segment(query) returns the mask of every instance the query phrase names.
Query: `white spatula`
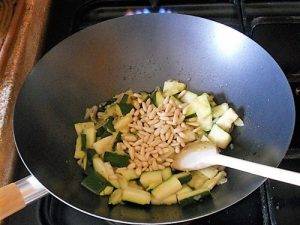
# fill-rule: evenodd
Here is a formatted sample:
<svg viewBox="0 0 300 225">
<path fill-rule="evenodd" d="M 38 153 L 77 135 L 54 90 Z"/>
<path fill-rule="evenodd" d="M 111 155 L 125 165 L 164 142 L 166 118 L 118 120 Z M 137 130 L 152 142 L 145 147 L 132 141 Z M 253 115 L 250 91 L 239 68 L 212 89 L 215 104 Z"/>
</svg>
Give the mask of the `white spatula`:
<svg viewBox="0 0 300 225">
<path fill-rule="evenodd" d="M 207 142 L 199 142 L 201 141 L 189 144 L 183 149 L 181 153 L 177 154 L 173 163 L 172 167 L 179 170 L 196 170 L 204 168 L 215 165 L 219 165 L 232 168 L 243 171 L 253 174 L 288 183 L 300 186 L 300 173 L 295 172 L 281 169 L 256 163 L 220 154 L 217 148 L 213 143 Z"/>
</svg>

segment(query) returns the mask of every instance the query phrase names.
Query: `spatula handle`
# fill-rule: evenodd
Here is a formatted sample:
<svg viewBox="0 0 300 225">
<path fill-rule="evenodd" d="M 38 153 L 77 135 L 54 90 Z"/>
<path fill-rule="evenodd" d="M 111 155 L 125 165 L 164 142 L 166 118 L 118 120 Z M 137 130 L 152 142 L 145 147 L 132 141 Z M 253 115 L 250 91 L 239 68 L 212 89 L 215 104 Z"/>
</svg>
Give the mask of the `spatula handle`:
<svg viewBox="0 0 300 225">
<path fill-rule="evenodd" d="M 246 172 L 275 180 L 276 180 L 300 186 L 300 173 L 295 172 L 277 168 L 260 164 L 252 162 L 223 155 L 218 155 L 213 157 L 213 161 L 215 164 L 224 166 L 239 170 Z"/>
</svg>

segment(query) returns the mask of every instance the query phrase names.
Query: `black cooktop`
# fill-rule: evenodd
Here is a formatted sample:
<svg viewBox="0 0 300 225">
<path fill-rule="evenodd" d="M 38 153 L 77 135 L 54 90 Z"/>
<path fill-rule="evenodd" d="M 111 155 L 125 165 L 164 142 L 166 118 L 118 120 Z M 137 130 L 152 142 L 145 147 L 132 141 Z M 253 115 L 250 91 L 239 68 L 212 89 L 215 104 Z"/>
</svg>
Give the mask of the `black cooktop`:
<svg viewBox="0 0 300 225">
<path fill-rule="evenodd" d="M 53 0 L 45 43 L 45 52 L 69 35 L 90 25 L 120 16 L 145 13 L 176 13 L 187 14 L 211 19 L 230 26 L 239 31 L 244 33 L 264 47 L 275 59 L 284 71 L 288 79 L 295 98 L 296 108 L 296 125 L 293 139 L 288 152 L 280 167 L 300 172 L 300 128 L 299 119 L 300 105 L 299 101 L 300 85 L 300 2 L 294 1 L 287 2 L 283 1 L 239 0 L 171 0 L 92 0 Z M 247 197 L 234 205 L 213 215 L 195 221 L 184 223 L 205 225 L 213 224 L 222 225 L 300 225 L 300 189 L 294 186 L 274 181 L 267 180 L 262 186 Z M 12 225 L 28 224 L 33 225 L 48 225 L 115 224 L 88 216 L 65 205 L 51 196 L 47 196 L 7 219 L 5 224 Z M 29 174 L 19 160 L 15 172 L 15 180 Z"/>
</svg>

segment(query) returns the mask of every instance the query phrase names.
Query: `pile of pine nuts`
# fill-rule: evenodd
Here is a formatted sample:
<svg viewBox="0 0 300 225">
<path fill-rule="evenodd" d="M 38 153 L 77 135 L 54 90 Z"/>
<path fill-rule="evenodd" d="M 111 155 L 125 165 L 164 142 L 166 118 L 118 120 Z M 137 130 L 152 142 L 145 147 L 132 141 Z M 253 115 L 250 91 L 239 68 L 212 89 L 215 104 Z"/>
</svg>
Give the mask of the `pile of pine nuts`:
<svg viewBox="0 0 300 225">
<path fill-rule="evenodd" d="M 131 110 L 132 117 L 132 121 L 130 125 L 130 133 L 123 135 L 123 143 L 120 143 L 125 151 L 127 151 L 131 159 L 127 168 L 134 169 L 139 176 L 144 171 L 152 171 L 162 169 L 171 165 L 172 164 L 174 155 L 180 152 L 187 142 L 192 141 L 185 138 L 185 131 L 192 131 L 194 127 L 187 125 L 184 121 L 185 117 L 182 112 L 183 105 L 177 104 L 174 100 L 167 97 L 164 100 L 162 105 L 158 107 L 151 103 L 150 97 L 145 101 L 142 100 L 142 96 L 137 93 L 133 93 L 133 103 L 134 109 Z"/>
</svg>

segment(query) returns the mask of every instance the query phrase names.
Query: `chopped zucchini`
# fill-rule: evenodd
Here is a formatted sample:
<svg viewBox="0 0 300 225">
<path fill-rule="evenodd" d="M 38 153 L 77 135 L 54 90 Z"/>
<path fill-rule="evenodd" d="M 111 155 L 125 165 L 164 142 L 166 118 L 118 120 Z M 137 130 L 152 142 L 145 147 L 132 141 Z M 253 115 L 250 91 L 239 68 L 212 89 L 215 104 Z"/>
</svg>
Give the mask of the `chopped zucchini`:
<svg viewBox="0 0 300 225">
<path fill-rule="evenodd" d="M 201 128 L 206 131 L 208 131 L 211 129 L 212 123 L 211 107 L 208 98 L 208 94 L 204 93 L 203 94 L 194 99 L 192 102 L 183 109 L 183 114 L 187 117 L 188 117 L 196 113 L 197 117 L 197 119 Z M 196 126 L 199 124 L 195 124 Z"/>
<path fill-rule="evenodd" d="M 162 178 L 163 180 L 164 181 L 168 179 L 172 176 L 172 172 L 170 167 L 167 167 L 165 168 L 161 171 Z"/>
<path fill-rule="evenodd" d="M 184 108 L 183 109 L 183 113 L 187 119 L 190 118 L 194 117 L 195 115 L 197 116 L 195 109 L 192 103 L 194 102 L 194 101 L 188 105 Z"/>
<path fill-rule="evenodd" d="M 112 151 L 113 145 L 116 137 L 114 136 L 116 135 L 111 135 L 109 136 L 99 140 L 93 144 L 93 148 L 95 149 L 98 154 L 103 154 L 103 153 L 108 151 Z"/>
<path fill-rule="evenodd" d="M 95 150 L 91 149 L 87 149 L 85 150 L 86 156 L 86 164 L 84 169 L 86 174 L 89 175 L 90 172 L 94 170 L 93 167 L 93 158 L 96 153 Z"/>
<path fill-rule="evenodd" d="M 162 175 L 161 171 L 153 171 L 149 172 L 143 172 L 140 177 L 140 182 L 143 186 L 144 188 L 151 189 L 155 188 L 157 186 L 162 183 Z"/>
<path fill-rule="evenodd" d="M 83 134 L 80 134 L 81 145 L 81 149 L 86 149 L 87 148 L 86 139 L 87 141 L 86 134 L 82 133 Z"/>
<path fill-rule="evenodd" d="M 234 125 L 239 127 L 244 126 L 244 123 L 242 119 L 239 118 L 234 121 Z"/>
<path fill-rule="evenodd" d="M 163 89 L 163 93 L 167 96 L 171 96 L 176 94 L 184 90 L 185 88 L 186 90 L 186 85 L 183 83 L 179 82 L 175 80 L 167 80 L 169 81 L 165 81 L 164 84 Z"/>
<path fill-rule="evenodd" d="M 197 117 L 197 114 L 195 113 L 191 114 L 190 114 L 186 116 L 185 117 L 185 121 L 191 118 L 193 118 Z"/>
<path fill-rule="evenodd" d="M 84 158 L 86 154 L 82 149 L 81 135 L 79 135 L 76 140 L 76 149 L 74 154 L 74 158 L 77 159 L 82 159 Z"/>
<path fill-rule="evenodd" d="M 150 193 L 146 191 L 141 190 L 133 188 L 128 187 L 124 189 L 123 188 L 122 199 L 124 201 L 132 202 L 141 205 L 150 204 L 151 198 Z"/>
<path fill-rule="evenodd" d="M 93 157 L 93 167 L 95 171 L 107 180 L 109 179 L 108 177 L 108 175 L 109 177 L 108 172 L 104 163 L 101 158 L 97 157 Z"/>
<path fill-rule="evenodd" d="M 151 95 L 151 99 L 153 104 L 157 107 L 161 106 L 163 104 L 164 98 L 161 91 L 159 90 L 161 89 L 156 89 Z"/>
<path fill-rule="evenodd" d="M 116 168 L 116 173 L 118 173 L 122 175 L 125 179 L 129 181 L 130 180 L 136 179 L 140 177 L 136 174 L 136 173 L 134 169 L 122 168 L 118 168 L 117 170 Z"/>
<path fill-rule="evenodd" d="M 105 152 L 104 155 L 104 161 L 109 162 L 110 162 L 112 166 L 117 167 L 124 167 L 128 166 L 130 157 L 128 156 L 130 155 L 120 155 L 116 153 L 110 152 Z"/>
<path fill-rule="evenodd" d="M 123 94 L 122 98 L 119 103 L 128 103 L 128 96 L 129 98 L 128 94 Z"/>
<path fill-rule="evenodd" d="M 200 122 L 200 126 L 204 131 L 208 131 L 210 130 L 212 126 L 212 122 L 211 107 L 208 100 L 208 96 L 205 92 L 204 94 L 200 95 L 197 99 L 195 107 L 196 115 L 197 113 L 198 122 Z"/>
<path fill-rule="evenodd" d="M 182 189 L 177 192 L 176 195 L 185 194 L 191 192 L 192 192 L 192 190 L 188 185 L 184 184 L 182 187 Z"/>
<path fill-rule="evenodd" d="M 131 181 L 128 182 L 128 187 L 135 188 L 136 189 L 143 190 L 143 187 L 139 185 L 138 185 L 136 181 L 131 180 Z"/>
<path fill-rule="evenodd" d="M 172 96 L 171 95 L 170 100 L 173 100 L 176 105 L 181 105 L 182 103 L 179 99 L 174 96 Z"/>
<path fill-rule="evenodd" d="M 177 198 L 176 194 L 173 194 L 171 195 L 166 198 L 162 200 L 157 199 L 153 198 L 151 200 L 151 204 L 156 205 L 169 205 L 176 204 L 177 202 Z"/>
<path fill-rule="evenodd" d="M 87 122 L 83 123 L 77 123 L 75 124 L 75 128 L 77 135 L 80 135 L 84 129 L 90 128 L 94 127 L 94 122 Z"/>
<path fill-rule="evenodd" d="M 210 179 L 214 177 L 215 177 L 218 172 L 218 170 L 215 166 L 211 166 L 211 167 L 204 168 L 199 170 L 199 172 L 200 172 L 204 175 Z"/>
<path fill-rule="evenodd" d="M 192 174 L 191 176 L 190 172 L 180 172 L 182 173 L 174 174 L 175 178 L 176 176 L 182 185 L 183 184 L 188 183 L 192 178 Z"/>
<path fill-rule="evenodd" d="M 130 112 L 133 108 L 133 105 L 132 104 L 124 103 L 120 103 L 117 105 L 119 105 L 122 115 L 124 116 Z"/>
<path fill-rule="evenodd" d="M 159 185 L 151 191 L 151 192 L 154 197 L 155 198 L 160 200 L 166 198 L 171 195 L 174 194 L 182 188 L 182 186 L 180 182 L 177 177 L 173 176 L 167 180 L 163 182 L 163 183 Z"/>
<path fill-rule="evenodd" d="M 87 166 L 87 155 L 85 155 L 82 162 L 82 166 L 83 170 L 86 170 Z"/>
<path fill-rule="evenodd" d="M 77 159 L 83 159 L 85 157 L 86 153 L 84 151 L 80 150 L 75 150 L 74 158 Z"/>
<path fill-rule="evenodd" d="M 208 179 L 209 178 L 204 175 L 199 171 L 194 171 L 192 174 L 192 178 L 188 183 L 189 186 L 196 189 L 201 188 L 204 183 L 208 180 Z"/>
<path fill-rule="evenodd" d="M 103 128 L 107 131 L 111 133 L 116 131 L 115 130 L 113 123 L 114 119 L 115 118 L 111 116 L 107 118 L 106 122 L 103 126 Z"/>
<path fill-rule="evenodd" d="M 195 132 L 194 132 L 190 130 L 185 130 L 184 132 L 183 130 L 184 137 L 184 141 L 187 142 L 191 142 L 197 139 Z"/>
<path fill-rule="evenodd" d="M 142 95 L 142 100 L 145 101 L 149 98 L 149 94 L 147 92 L 143 91 L 141 92 L 140 93 L 141 97 Z"/>
<path fill-rule="evenodd" d="M 118 181 L 118 182 L 120 186 L 120 188 L 124 189 L 128 187 L 128 182 L 122 175 L 118 174 L 117 173 Z"/>
<path fill-rule="evenodd" d="M 231 128 L 233 123 L 238 119 L 238 116 L 232 108 L 230 108 L 226 111 L 225 111 L 223 115 L 217 120 L 216 124 L 225 131 L 228 132 L 229 132 Z"/>
<path fill-rule="evenodd" d="M 121 203 L 122 201 L 123 190 L 121 189 L 117 189 L 110 195 L 109 200 L 109 204 L 115 205 Z"/>
<path fill-rule="evenodd" d="M 116 130 L 122 133 L 128 133 L 129 131 L 129 125 L 132 121 L 132 115 L 130 114 L 125 115 L 127 116 L 122 117 L 115 122 L 114 126 Z"/>
<path fill-rule="evenodd" d="M 97 141 L 104 138 L 109 136 L 112 135 L 111 133 L 106 130 L 104 129 L 106 128 L 100 127 L 97 131 L 96 133 Z"/>
<path fill-rule="evenodd" d="M 185 103 L 190 103 L 195 99 L 199 96 L 198 95 L 192 92 L 188 91 L 185 91 L 187 92 L 183 95 L 184 96 L 180 98 L 181 101 Z"/>
<path fill-rule="evenodd" d="M 221 104 L 216 106 L 212 108 L 212 114 L 213 118 L 217 118 L 223 115 L 229 108 L 229 107 L 228 103 L 223 103 Z"/>
<path fill-rule="evenodd" d="M 222 171 L 220 172 L 214 177 L 213 178 L 208 180 L 204 183 L 202 187 L 208 189 L 208 190 L 212 190 L 214 186 L 216 186 L 220 180 L 226 177 L 226 175 L 225 171 Z"/>
<path fill-rule="evenodd" d="M 210 142 L 210 139 L 205 135 L 207 134 L 203 134 L 200 140 L 202 142 Z"/>
<path fill-rule="evenodd" d="M 89 127 L 91 128 L 87 128 L 82 131 L 86 136 L 86 143 L 85 147 L 88 148 L 93 148 L 93 144 L 95 143 L 96 137 L 96 131 L 95 127 Z M 84 149 L 84 136 L 82 136 L 82 146 Z"/>
<path fill-rule="evenodd" d="M 112 186 L 106 186 L 104 190 L 100 192 L 100 196 L 103 196 L 112 194 L 112 193 L 114 189 Z"/>
<path fill-rule="evenodd" d="M 108 106 L 105 112 L 108 117 L 110 116 L 115 117 L 122 116 L 122 113 L 120 108 L 118 104 L 113 104 L 109 106 Z"/>
<path fill-rule="evenodd" d="M 230 134 L 229 134 L 223 130 L 217 125 L 215 123 L 212 128 L 209 134 L 208 133 L 208 138 L 220 148 L 224 149 L 228 146 L 231 141 L 231 137 Z"/>
<path fill-rule="evenodd" d="M 210 191 L 208 189 L 202 188 L 201 189 L 197 189 L 191 192 L 180 194 L 177 195 L 177 199 L 180 205 L 186 205 L 194 202 L 199 200 L 199 199 L 207 196 L 210 195 Z"/>
<path fill-rule="evenodd" d="M 81 183 L 82 187 L 83 186 L 92 192 L 96 194 L 100 194 L 100 192 L 104 190 L 108 185 L 108 182 L 100 175 L 95 172 L 94 173 L 90 173 L 86 178 L 85 177 Z"/>
<path fill-rule="evenodd" d="M 111 179 L 111 175 L 112 177 L 114 174 L 113 170 L 110 164 L 108 163 L 104 163 L 101 158 L 97 157 L 93 157 L 93 166 L 94 170 L 98 173 L 113 185 L 114 187 L 119 188 L 120 186 L 118 179 Z"/>
</svg>

